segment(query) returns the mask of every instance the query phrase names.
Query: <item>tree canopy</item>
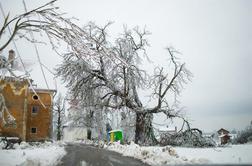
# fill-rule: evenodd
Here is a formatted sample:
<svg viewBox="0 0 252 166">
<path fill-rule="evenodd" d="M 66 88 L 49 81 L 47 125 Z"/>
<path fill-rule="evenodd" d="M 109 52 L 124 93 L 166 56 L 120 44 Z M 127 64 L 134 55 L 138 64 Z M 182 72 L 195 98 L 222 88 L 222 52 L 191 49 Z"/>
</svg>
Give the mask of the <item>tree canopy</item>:
<svg viewBox="0 0 252 166">
<path fill-rule="evenodd" d="M 90 43 L 86 43 L 85 46 L 76 47 L 72 47 L 67 54 L 64 55 L 64 61 L 57 70 L 57 74 L 62 77 L 63 81 L 66 82 L 72 97 L 77 100 L 85 103 L 87 107 L 94 106 L 106 107 L 113 109 L 120 109 L 125 106 L 137 114 L 136 123 L 136 136 L 135 141 L 141 143 L 149 143 L 155 140 L 152 128 L 152 114 L 163 112 L 169 118 L 179 117 L 183 118 L 179 112 L 177 95 L 182 91 L 184 85 L 191 79 L 192 74 L 185 68 L 185 63 L 181 63 L 175 55 L 178 52 L 172 48 L 166 48 L 170 57 L 171 67 L 172 71 L 166 71 L 161 67 L 156 68 L 153 76 L 151 76 L 144 70 L 139 67 L 139 63 L 144 56 L 147 56 L 146 48 L 148 44 L 147 36 L 149 32 L 145 30 L 141 30 L 137 27 L 132 29 L 124 29 L 123 33 L 113 41 L 108 41 L 107 33 L 107 29 L 111 23 L 109 23 L 102 27 L 98 26 L 91 22 L 83 28 L 84 34 L 89 34 L 88 38 Z M 138 91 L 140 88 L 151 89 L 153 97 L 156 101 L 156 105 L 150 108 L 145 108 L 139 96 Z M 166 98 L 168 94 L 174 95 L 174 99 L 172 103 Z"/>
</svg>

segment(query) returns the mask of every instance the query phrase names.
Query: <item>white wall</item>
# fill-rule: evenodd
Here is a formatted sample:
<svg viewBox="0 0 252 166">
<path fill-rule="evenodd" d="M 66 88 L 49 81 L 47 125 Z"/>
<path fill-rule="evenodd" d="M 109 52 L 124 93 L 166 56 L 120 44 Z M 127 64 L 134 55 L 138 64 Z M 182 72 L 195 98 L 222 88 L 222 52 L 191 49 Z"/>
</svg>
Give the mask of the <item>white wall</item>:
<svg viewBox="0 0 252 166">
<path fill-rule="evenodd" d="M 63 140 L 66 141 L 73 141 L 81 139 L 87 139 L 87 129 L 82 127 L 65 127 L 63 130 Z"/>
</svg>

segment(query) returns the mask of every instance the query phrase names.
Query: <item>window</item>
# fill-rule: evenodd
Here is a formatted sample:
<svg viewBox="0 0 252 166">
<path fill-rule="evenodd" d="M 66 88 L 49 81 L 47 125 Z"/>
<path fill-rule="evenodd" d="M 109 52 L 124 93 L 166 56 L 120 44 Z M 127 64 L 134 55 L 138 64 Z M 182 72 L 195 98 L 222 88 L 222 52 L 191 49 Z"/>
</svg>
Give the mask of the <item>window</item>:
<svg viewBox="0 0 252 166">
<path fill-rule="evenodd" d="M 37 133 L 37 128 L 31 128 L 31 133 L 35 133 L 33 134 Z"/>
<path fill-rule="evenodd" d="M 34 95 L 32 96 L 33 100 L 38 100 L 38 96 L 36 95 Z"/>
<path fill-rule="evenodd" d="M 37 106 L 32 106 L 32 114 L 37 114 L 39 110 L 39 107 Z"/>
</svg>

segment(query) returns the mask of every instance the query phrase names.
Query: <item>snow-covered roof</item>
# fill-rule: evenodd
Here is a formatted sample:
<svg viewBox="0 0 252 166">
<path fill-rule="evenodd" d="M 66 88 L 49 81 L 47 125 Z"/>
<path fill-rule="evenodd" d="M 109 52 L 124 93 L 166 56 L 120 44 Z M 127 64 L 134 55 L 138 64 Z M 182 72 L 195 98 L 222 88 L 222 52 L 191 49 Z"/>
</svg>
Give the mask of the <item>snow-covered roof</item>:
<svg viewBox="0 0 252 166">
<path fill-rule="evenodd" d="M 229 131 L 223 128 L 220 129 L 216 132 L 220 133 L 221 131 L 229 133 Z"/>
<path fill-rule="evenodd" d="M 10 73 L 8 70 L 4 69 L 0 69 L 0 77 L 4 80 L 13 82 L 18 81 L 26 81 L 28 85 L 28 78 L 24 77 L 21 77 L 26 75 L 22 72 L 18 71 L 14 71 L 12 72 L 16 75 L 15 76 L 11 74 Z M 33 89 L 37 92 L 43 93 L 47 93 L 49 92 L 53 93 L 57 91 L 54 89 L 46 89 L 36 88 L 32 88 L 30 87 L 29 89 L 31 93 L 33 93 Z M 4 70 L 6 70 L 6 73 L 3 73 Z M 32 82 L 34 81 L 30 79 L 31 83 Z M 16 76 L 18 77 L 15 77 Z"/>
<path fill-rule="evenodd" d="M 220 138 L 225 137 L 231 137 L 231 136 L 227 134 L 223 134 L 219 136 Z"/>
<path fill-rule="evenodd" d="M 16 70 L 12 70 L 11 72 L 13 73 L 11 73 L 5 68 L 1 68 L 0 71 L 0 76 L 4 78 L 7 77 L 11 77 L 15 76 L 19 78 L 21 78 L 25 76 L 26 76 L 25 72 L 20 71 Z"/>
</svg>

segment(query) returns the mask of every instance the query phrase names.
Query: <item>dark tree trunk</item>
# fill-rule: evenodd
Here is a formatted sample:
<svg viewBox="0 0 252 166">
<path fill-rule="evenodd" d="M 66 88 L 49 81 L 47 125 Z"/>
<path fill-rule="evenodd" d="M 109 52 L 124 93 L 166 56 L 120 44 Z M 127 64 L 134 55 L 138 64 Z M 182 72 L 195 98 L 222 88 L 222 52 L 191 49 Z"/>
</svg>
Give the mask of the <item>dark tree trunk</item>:
<svg viewBox="0 0 252 166">
<path fill-rule="evenodd" d="M 58 116 L 57 125 L 57 140 L 61 140 L 61 134 L 62 136 L 61 129 L 61 117 L 60 112 L 58 112 Z"/>
<path fill-rule="evenodd" d="M 154 135 L 153 129 L 152 125 L 153 115 L 149 113 L 137 113 L 136 116 L 136 122 L 135 139 L 135 143 L 142 145 L 153 145 L 157 143 L 157 141 Z"/>
<path fill-rule="evenodd" d="M 88 129 L 87 132 L 87 139 L 91 140 L 91 136 L 92 134 L 91 129 Z"/>
</svg>

